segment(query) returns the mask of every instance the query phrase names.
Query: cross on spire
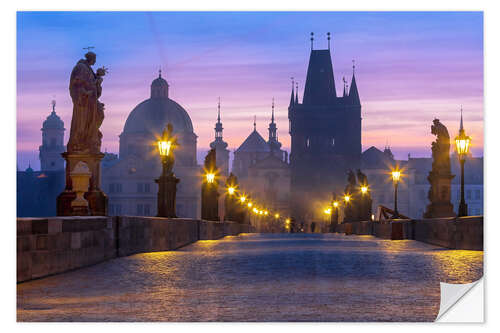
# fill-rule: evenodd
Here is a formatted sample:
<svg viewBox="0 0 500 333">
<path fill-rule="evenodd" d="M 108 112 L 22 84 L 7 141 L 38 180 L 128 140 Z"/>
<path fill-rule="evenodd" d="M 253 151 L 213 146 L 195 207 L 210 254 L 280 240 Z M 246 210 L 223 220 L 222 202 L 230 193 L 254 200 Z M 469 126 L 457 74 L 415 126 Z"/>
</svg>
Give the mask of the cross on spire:
<svg viewBox="0 0 500 333">
<path fill-rule="evenodd" d="M 272 99 L 272 123 L 274 123 L 274 105 L 275 107 L 274 102 L 274 96 Z"/>
<path fill-rule="evenodd" d="M 330 32 L 327 32 L 328 47 L 329 51 L 330 49 L 330 34 L 331 36 Z"/>
<path fill-rule="evenodd" d="M 314 32 L 311 32 L 311 39 L 310 37 L 311 45 L 311 50 L 313 50 L 313 46 L 314 36 Z"/>
<path fill-rule="evenodd" d="M 52 113 L 55 113 L 56 100 L 54 98 L 51 102 L 52 109 Z"/>
<path fill-rule="evenodd" d="M 218 97 L 218 117 L 217 119 L 219 123 L 220 121 L 220 97 Z"/>
<path fill-rule="evenodd" d="M 87 46 L 89 47 L 84 47 L 83 49 L 88 51 L 86 52 L 90 52 L 90 50 L 96 48 L 92 46 Z"/>
<path fill-rule="evenodd" d="M 256 115 L 254 115 L 254 121 L 253 125 L 254 127 L 254 131 L 256 131 Z"/>
<path fill-rule="evenodd" d="M 355 70 L 355 61 L 353 58 L 352 62 L 353 74 L 354 76 Z"/>
</svg>

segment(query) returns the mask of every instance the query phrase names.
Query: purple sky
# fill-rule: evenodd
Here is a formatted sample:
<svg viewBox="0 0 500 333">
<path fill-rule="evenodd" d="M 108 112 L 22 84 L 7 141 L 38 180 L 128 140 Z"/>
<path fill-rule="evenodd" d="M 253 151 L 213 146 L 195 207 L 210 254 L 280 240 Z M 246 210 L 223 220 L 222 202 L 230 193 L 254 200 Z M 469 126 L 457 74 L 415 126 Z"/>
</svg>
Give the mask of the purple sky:
<svg viewBox="0 0 500 333">
<path fill-rule="evenodd" d="M 483 156 L 483 17 L 481 12 L 270 12 L 251 13 L 115 12 L 94 12 L 39 13 L 17 13 L 17 138 L 18 164 L 21 169 L 26 168 L 30 160 L 36 170 L 39 166 L 37 149 L 41 142 L 40 126 L 50 112 L 50 101 L 56 96 L 58 112 L 69 131 L 72 109 L 68 88 L 69 75 L 73 66 L 83 55 L 85 46 L 95 46 L 98 67 L 105 65 L 111 71 L 105 78 L 101 100 L 106 104 L 106 118 L 101 129 L 104 135 L 103 148 L 110 152 L 118 152 L 118 139 L 128 114 L 137 104 L 149 97 L 149 86 L 161 66 L 170 86 L 170 97 L 182 105 L 190 114 L 198 141 L 198 150 L 205 150 L 213 139 L 218 96 L 220 96 L 224 136 L 231 150 L 237 148 L 252 130 L 253 116 L 257 115 L 257 129 L 265 138 L 270 117 L 271 99 L 275 98 L 279 140 L 289 148 L 287 110 L 290 93 L 290 76 L 296 77 L 302 98 L 310 47 L 309 32 L 315 31 L 315 48 L 326 48 L 326 31 L 333 34 L 333 61 L 337 91 L 341 93 L 343 75 L 350 83 L 352 59 L 356 60 L 356 77 L 362 104 L 363 149 L 374 145 L 381 148 L 388 142 L 397 158 L 405 159 L 410 152 L 414 156 L 431 156 L 430 145 L 434 138 L 430 133 L 431 120 L 437 116 L 447 127 L 452 137 L 458 132 L 460 109 L 463 105 L 465 129 L 473 140 L 472 153 L 477 156 Z"/>
</svg>

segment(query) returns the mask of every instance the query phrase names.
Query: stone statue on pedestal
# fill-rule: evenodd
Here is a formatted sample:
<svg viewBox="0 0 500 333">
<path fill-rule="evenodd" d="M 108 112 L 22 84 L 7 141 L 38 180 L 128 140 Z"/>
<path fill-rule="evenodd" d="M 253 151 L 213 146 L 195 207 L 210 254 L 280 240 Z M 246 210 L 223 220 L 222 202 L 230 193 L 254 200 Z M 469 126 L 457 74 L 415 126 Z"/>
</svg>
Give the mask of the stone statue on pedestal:
<svg viewBox="0 0 500 333">
<path fill-rule="evenodd" d="M 206 174 L 204 178 L 202 186 L 201 209 L 201 215 L 202 219 L 212 221 L 218 221 L 220 220 L 218 212 L 218 201 L 219 197 L 218 188 L 217 172 L 216 159 L 216 153 L 215 149 L 211 149 L 205 158 L 204 165 L 205 172 Z"/>
<path fill-rule="evenodd" d="M 107 197 L 100 188 L 100 162 L 104 155 L 100 152 L 102 135 L 99 129 L 104 119 L 104 104 L 99 101 L 102 91 L 103 76 L 105 76 L 107 69 L 103 67 L 94 72 L 92 68 L 96 61 L 96 54 L 90 51 L 85 54 L 85 59 L 79 60 L 71 72 L 69 90 L 73 105 L 73 110 L 70 134 L 66 152 L 62 154 L 66 161 L 66 188 L 57 198 L 57 212 L 58 216 L 74 215 L 71 203 L 76 197 L 70 173 L 79 162 L 84 162 L 89 168 L 91 175 L 89 189 L 84 195 L 85 199 L 89 202 L 89 214 L 102 216 L 107 214 Z"/>
<path fill-rule="evenodd" d="M 451 181 L 455 176 L 451 174 L 450 157 L 449 153 L 450 147 L 450 137 L 447 129 L 438 119 L 434 119 L 431 128 L 431 133 L 436 136 L 436 140 L 432 144 L 432 157 L 433 159 L 432 168 L 427 178 L 430 184 L 430 188 L 428 194 L 428 198 L 430 202 L 424 214 L 424 218 L 445 217 L 455 216 L 451 202 Z"/>
<path fill-rule="evenodd" d="M 238 200 L 236 192 L 232 194 L 226 193 L 224 200 L 224 206 L 225 210 L 224 219 L 228 221 L 241 222 L 239 217 L 238 204 Z M 235 189 L 238 187 L 238 181 L 236 176 L 231 172 L 226 180 L 226 189 L 231 187 Z"/>
<path fill-rule="evenodd" d="M 357 200 L 356 193 L 356 177 L 353 171 L 349 170 L 347 174 L 348 176 L 348 183 L 345 189 L 344 193 L 350 196 L 350 200 L 348 202 L 344 201 L 344 221 L 349 222 L 357 220 L 357 207 L 360 203 L 354 202 Z"/>
<path fill-rule="evenodd" d="M 358 212 L 358 216 L 359 220 L 363 221 L 367 221 L 371 220 L 372 210 L 372 200 L 371 195 L 369 189 L 367 177 L 359 168 L 357 171 L 357 178 L 360 188 L 366 187 L 366 192 L 364 193 L 361 191 L 359 198 L 360 201 L 358 206 L 359 208 Z"/>
</svg>

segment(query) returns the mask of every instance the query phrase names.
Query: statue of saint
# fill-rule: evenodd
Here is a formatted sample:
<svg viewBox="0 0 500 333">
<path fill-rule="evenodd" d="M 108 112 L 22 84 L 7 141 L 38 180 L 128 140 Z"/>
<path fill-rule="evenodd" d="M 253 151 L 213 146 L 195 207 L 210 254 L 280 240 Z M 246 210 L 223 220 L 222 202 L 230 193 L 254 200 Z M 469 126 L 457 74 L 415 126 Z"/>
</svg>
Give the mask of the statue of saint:
<svg viewBox="0 0 500 333">
<path fill-rule="evenodd" d="M 368 184 L 367 177 L 359 168 L 357 171 L 357 175 L 358 183 L 362 186 L 367 186 Z"/>
<path fill-rule="evenodd" d="M 102 134 L 99 129 L 104 119 L 104 104 L 98 100 L 102 92 L 102 88 L 103 76 L 107 73 L 107 69 L 103 67 L 94 72 L 91 66 L 95 64 L 96 60 L 96 54 L 90 51 L 85 54 L 85 59 L 80 59 L 73 69 L 70 78 L 69 89 L 73 104 L 73 111 L 69 141 L 67 147 L 68 153 L 76 153 L 93 154 L 100 153 Z"/>
<path fill-rule="evenodd" d="M 164 157 L 164 161 L 166 169 L 166 174 L 171 174 L 172 172 L 175 160 L 174 151 L 177 147 L 178 146 L 178 142 L 177 138 L 173 133 L 173 125 L 170 123 L 168 123 L 162 134 L 162 140 L 171 142 L 170 149 L 170 151 L 168 155 Z"/>
<path fill-rule="evenodd" d="M 450 158 L 449 154 L 450 148 L 450 137 L 447 128 L 437 119 L 433 119 L 433 125 L 431 125 L 431 133 L 437 136 L 436 140 L 432 144 L 432 155 L 433 159 L 432 170 L 438 173 L 443 173 L 450 174 Z"/>
</svg>

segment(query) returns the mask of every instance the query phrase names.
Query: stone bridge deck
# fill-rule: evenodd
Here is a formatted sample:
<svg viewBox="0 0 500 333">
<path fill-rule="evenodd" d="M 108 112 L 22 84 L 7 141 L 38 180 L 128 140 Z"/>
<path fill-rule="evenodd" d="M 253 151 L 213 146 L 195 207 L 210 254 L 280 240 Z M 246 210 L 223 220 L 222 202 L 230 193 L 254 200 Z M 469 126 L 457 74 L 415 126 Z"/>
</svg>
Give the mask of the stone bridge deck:
<svg viewBox="0 0 500 333">
<path fill-rule="evenodd" d="M 440 292 L 439 281 L 451 283 L 468 283 L 479 279 L 483 273 L 483 251 L 450 250 L 411 240 L 390 241 L 367 236 L 347 236 L 335 234 L 243 234 L 239 236 L 229 236 L 219 240 L 199 241 L 175 251 L 136 254 L 131 256 L 117 258 L 92 266 L 61 274 L 27 282 L 17 285 L 17 316 L 19 321 L 433 321 L 439 312 Z"/>
</svg>

